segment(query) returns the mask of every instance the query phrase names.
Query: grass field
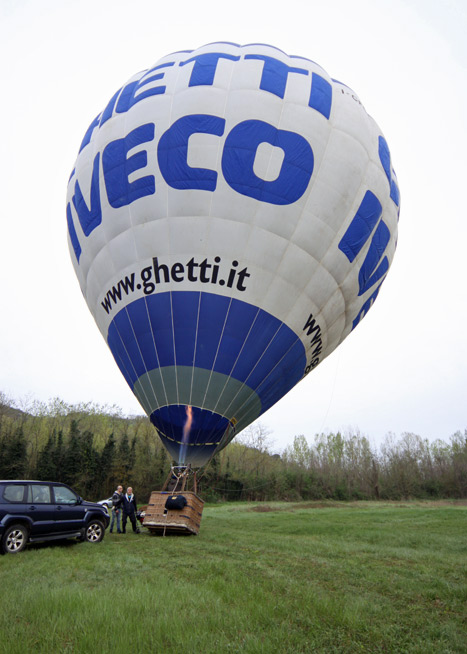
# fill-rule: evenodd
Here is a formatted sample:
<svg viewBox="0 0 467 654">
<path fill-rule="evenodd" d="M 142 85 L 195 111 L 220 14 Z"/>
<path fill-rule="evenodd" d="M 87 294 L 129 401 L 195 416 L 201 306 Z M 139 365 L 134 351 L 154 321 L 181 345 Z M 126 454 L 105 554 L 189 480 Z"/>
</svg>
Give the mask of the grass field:
<svg viewBox="0 0 467 654">
<path fill-rule="evenodd" d="M 32 546 L 18 555 L 0 557 L 0 652 L 12 654 L 22 652 L 127 654 L 149 652 L 182 654 L 346 652 L 436 654 L 467 652 L 467 503 L 362 503 L 232 504 L 206 505 L 198 537 L 153 537 L 143 528 L 141 534 L 109 535 L 98 545 L 67 542 Z"/>
</svg>

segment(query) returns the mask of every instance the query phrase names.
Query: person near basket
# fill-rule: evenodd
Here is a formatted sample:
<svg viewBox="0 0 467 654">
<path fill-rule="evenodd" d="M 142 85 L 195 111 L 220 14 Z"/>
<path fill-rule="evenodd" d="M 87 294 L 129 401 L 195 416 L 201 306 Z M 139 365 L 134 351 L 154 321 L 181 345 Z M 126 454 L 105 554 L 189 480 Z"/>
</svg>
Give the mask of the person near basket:
<svg viewBox="0 0 467 654">
<path fill-rule="evenodd" d="M 112 512 L 110 528 L 110 533 L 114 532 L 113 531 L 114 525 L 116 522 L 117 533 L 121 533 L 121 516 L 122 508 L 123 488 L 120 484 L 115 491 L 112 496 Z"/>
<path fill-rule="evenodd" d="M 126 534 L 126 527 L 127 519 L 129 518 L 132 525 L 133 533 L 141 533 L 137 526 L 136 517 L 137 507 L 135 498 L 132 487 L 128 487 L 127 492 L 123 495 L 122 500 L 122 532 Z"/>
</svg>

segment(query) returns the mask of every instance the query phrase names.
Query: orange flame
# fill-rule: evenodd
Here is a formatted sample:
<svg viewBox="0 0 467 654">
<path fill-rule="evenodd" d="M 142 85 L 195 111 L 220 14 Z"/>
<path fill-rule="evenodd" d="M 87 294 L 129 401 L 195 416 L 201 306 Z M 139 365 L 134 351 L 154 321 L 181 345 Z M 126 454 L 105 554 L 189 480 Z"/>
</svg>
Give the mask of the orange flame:
<svg viewBox="0 0 467 654">
<path fill-rule="evenodd" d="M 192 410 L 192 406 L 187 404 L 186 409 L 187 418 L 183 429 L 183 443 L 186 443 L 191 429 L 193 419 Z"/>
<path fill-rule="evenodd" d="M 188 445 L 187 445 L 190 432 L 192 427 L 193 417 L 192 406 L 188 405 L 186 407 L 186 413 L 187 417 L 183 429 L 183 434 L 182 441 L 180 445 L 179 456 L 179 464 L 185 464 L 185 459 Z"/>
</svg>

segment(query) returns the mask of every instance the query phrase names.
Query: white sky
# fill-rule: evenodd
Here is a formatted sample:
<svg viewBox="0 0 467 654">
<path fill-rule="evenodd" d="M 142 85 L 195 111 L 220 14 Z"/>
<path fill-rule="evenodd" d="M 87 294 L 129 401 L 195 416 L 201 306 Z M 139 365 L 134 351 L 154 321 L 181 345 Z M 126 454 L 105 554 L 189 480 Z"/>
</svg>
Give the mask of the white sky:
<svg viewBox="0 0 467 654">
<path fill-rule="evenodd" d="M 16 400 L 60 398 L 68 403 L 93 402 L 119 405 L 125 413 L 143 413 L 120 373 L 87 308 L 74 273 L 67 248 L 65 210 L 66 187 L 84 132 L 113 94 L 131 75 L 150 66 L 167 53 L 221 40 L 239 43 L 263 42 L 317 61 L 330 75 L 353 88 L 388 140 L 401 192 L 399 244 L 392 267 L 372 311 L 338 349 L 259 421 L 270 429 L 277 449 L 283 449 L 299 433 L 311 439 L 316 432 L 357 429 L 377 445 L 389 431 L 397 436 L 409 431 L 432 440 L 449 438 L 455 431 L 467 429 L 467 258 L 466 164 L 467 68 L 467 3 L 463 0 L 290 0 L 281 4 L 263 0 L 237 0 L 231 4 L 212 0 L 133 0 L 0 0 L 0 31 L 1 129 L 0 170 L 1 212 L 0 261 L 2 300 L 0 327 L 0 391 Z"/>
</svg>

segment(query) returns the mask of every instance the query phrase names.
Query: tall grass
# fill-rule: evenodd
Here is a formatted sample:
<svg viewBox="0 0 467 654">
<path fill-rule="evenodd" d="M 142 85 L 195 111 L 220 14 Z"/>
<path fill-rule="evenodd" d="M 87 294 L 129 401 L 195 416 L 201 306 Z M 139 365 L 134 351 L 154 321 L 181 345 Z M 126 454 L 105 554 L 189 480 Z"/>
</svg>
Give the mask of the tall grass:
<svg viewBox="0 0 467 654">
<path fill-rule="evenodd" d="M 29 652 L 118 653 L 149 652 L 217 654 L 221 652 L 261 653 L 342 652 L 445 654 L 467 652 L 466 605 L 467 506 L 420 503 L 296 504 L 274 503 L 269 505 L 233 504 L 205 507 L 199 537 L 153 537 L 143 530 L 141 534 L 109 535 L 98 545 L 66 543 L 30 546 L 23 554 L 0 557 L 0 653 Z"/>
</svg>

